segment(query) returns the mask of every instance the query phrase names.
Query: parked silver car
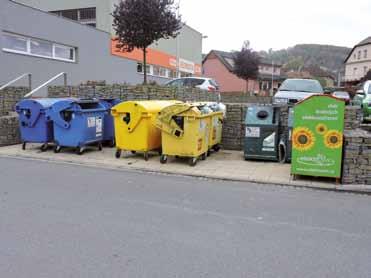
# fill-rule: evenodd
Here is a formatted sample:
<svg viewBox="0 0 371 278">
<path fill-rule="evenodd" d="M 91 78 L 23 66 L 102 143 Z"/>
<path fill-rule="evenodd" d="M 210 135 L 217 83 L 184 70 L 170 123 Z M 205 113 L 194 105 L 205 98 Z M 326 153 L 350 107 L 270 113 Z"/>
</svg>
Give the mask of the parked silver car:
<svg viewBox="0 0 371 278">
<path fill-rule="evenodd" d="M 170 81 L 165 84 L 167 86 L 182 86 L 195 88 L 199 88 L 199 89 L 211 92 L 215 92 L 219 91 L 219 87 L 217 83 L 214 79 L 202 77 L 186 77 L 182 78 L 178 78 Z"/>
<path fill-rule="evenodd" d="M 323 89 L 321 85 L 317 80 L 309 79 L 286 79 L 282 84 L 273 98 L 273 104 L 279 105 L 294 104 L 313 95 L 319 94 L 323 94 Z"/>
</svg>

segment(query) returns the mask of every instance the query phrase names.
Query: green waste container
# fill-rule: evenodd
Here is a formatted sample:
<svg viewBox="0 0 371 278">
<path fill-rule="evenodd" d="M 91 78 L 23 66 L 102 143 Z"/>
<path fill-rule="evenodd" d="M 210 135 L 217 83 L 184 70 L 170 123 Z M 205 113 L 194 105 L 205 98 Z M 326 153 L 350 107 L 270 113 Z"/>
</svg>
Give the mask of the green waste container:
<svg viewBox="0 0 371 278">
<path fill-rule="evenodd" d="M 245 129 L 244 152 L 244 156 L 246 160 L 257 160 L 278 161 L 279 120 L 279 107 L 257 105 L 248 107 L 245 119 Z"/>
</svg>

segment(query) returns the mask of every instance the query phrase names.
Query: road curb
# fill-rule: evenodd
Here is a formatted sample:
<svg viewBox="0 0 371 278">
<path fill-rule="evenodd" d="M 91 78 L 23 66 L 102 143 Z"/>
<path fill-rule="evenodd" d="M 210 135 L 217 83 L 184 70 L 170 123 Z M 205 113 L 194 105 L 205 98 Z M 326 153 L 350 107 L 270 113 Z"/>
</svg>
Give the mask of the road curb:
<svg viewBox="0 0 371 278">
<path fill-rule="evenodd" d="M 29 160 L 55 163 L 59 164 L 74 165 L 111 170 L 121 170 L 146 173 L 170 175 L 175 176 L 180 176 L 206 179 L 213 180 L 237 182 L 246 182 L 261 185 L 280 186 L 285 187 L 302 188 L 325 191 L 329 191 L 341 193 L 350 193 L 366 195 L 371 195 L 371 186 L 365 185 L 345 185 L 337 186 L 339 185 L 320 186 L 297 183 L 287 183 L 268 181 L 264 181 L 253 179 L 245 179 L 229 177 L 223 177 L 212 175 L 206 175 L 167 171 L 165 170 L 156 170 L 156 171 L 145 168 L 132 166 L 128 167 L 124 165 L 120 166 L 113 165 L 109 165 L 102 163 L 83 161 L 76 162 L 76 161 L 60 159 L 60 160 L 51 158 L 37 157 L 25 155 L 16 155 L 0 154 L 0 158 L 8 158 Z"/>
</svg>

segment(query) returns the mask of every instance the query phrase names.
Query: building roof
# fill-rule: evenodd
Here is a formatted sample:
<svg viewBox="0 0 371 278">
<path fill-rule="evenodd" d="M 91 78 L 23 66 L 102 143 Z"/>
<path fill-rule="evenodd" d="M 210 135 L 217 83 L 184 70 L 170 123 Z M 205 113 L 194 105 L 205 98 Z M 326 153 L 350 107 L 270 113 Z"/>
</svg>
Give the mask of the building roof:
<svg viewBox="0 0 371 278">
<path fill-rule="evenodd" d="M 368 37 L 357 44 L 355 45 L 349 53 L 344 62 L 345 64 L 351 56 L 351 55 L 357 47 L 366 45 L 371 44 L 371 36 L 369 37 Z"/>
<path fill-rule="evenodd" d="M 212 50 L 204 57 L 203 62 L 212 54 L 215 54 L 218 58 L 224 65 L 228 70 L 232 72 L 234 67 L 233 62 L 234 55 L 232 52 L 228 52 L 216 50 Z M 272 65 L 272 64 L 273 62 L 275 66 L 281 67 L 282 65 L 271 61 L 263 57 L 261 57 L 261 59 L 260 64 L 267 65 Z"/>
</svg>

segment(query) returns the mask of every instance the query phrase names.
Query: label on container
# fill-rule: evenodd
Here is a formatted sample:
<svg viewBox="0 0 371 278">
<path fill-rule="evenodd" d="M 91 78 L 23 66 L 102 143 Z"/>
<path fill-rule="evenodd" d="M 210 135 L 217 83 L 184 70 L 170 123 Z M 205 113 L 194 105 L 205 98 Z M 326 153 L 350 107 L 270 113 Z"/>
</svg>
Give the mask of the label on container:
<svg viewBox="0 0 371 278">
<path fill-rule="evenodd" d="M 260 127 L 246 127 L 246 137 L 253 138 L 260 138 Z"/>
<path fill-rule="evenodd" d="M 96 133 L 102 133 L 102 118 L 97 117 L 96 120 Z"/>
<path fill-rule="evenodd" d="M 88 128 L 92 128 L 96 126 L 96 118 L 94 117 L 89 117 L 88 116 L 87 121 Z"/>
</svg>

